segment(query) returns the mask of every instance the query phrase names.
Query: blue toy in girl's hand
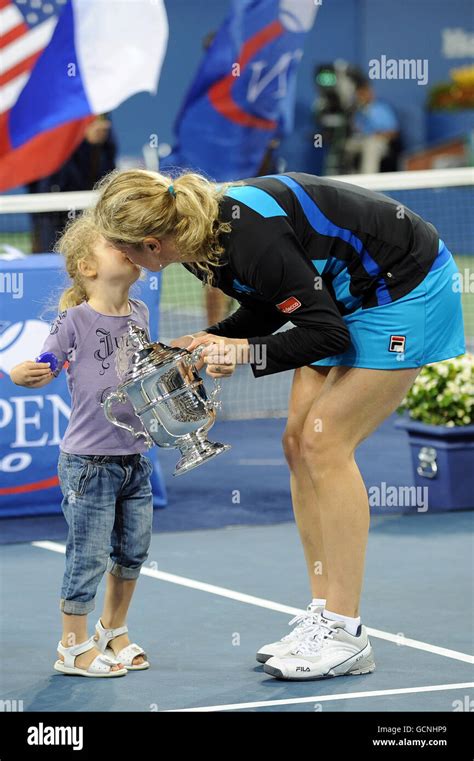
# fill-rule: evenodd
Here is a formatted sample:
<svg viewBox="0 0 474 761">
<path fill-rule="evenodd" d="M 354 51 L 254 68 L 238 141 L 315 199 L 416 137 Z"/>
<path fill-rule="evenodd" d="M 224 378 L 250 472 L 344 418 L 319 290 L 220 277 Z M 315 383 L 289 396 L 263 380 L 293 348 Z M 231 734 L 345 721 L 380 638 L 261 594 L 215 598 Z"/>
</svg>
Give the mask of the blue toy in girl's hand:
<svg viewBox="0 0 474 761">
<path fill-rule="evenodd" d="M 50 362 L 50 369 L 53 374 L 58 366 L 58 360 L 54 353 L 46 352 L 35 358 L 35 362 L 46 363 Z"/>
</svg>

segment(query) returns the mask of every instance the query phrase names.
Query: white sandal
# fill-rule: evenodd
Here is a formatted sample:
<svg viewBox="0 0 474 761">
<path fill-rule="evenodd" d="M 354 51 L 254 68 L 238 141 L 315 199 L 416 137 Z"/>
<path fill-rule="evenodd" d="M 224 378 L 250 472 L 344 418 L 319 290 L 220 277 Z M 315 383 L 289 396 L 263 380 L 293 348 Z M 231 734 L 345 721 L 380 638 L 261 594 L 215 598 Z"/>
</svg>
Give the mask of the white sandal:
<svg viewBox="0 0 474 761">
<path fill-rule="evenodd" d="M 144 670 L 150 667 L 146 653 L 143 649 L 135 643 L 130 644 L 121 649 L 116 655 L 113 650 L 108 644 L 111 639 L 122 634 L 128 633 L 128 627 L 124 626 L 113 629 L 107 629 L 103 627 L 100 617 L 95 628 L 100 639 L 94 640 L 97 647 L 101 652 L 118 662 L 123 664 L 127 670 Z M 135 665 L 133 663 L 134 657 L 141 655 L 146 659 L 143 663 Z"/>
<path fill-rule="evenodd" d="M 70 675 L 79 675 L 87 677 L 117 677 L 127 675 L 127 669 L 123 668 L 112 671 L 112 667 L 117 665 L 117 661 L 104 654 L 97 655 L 86 670 L 75 666 L 75 657 L 96 647 L 96 641 L 91 637 L 84 642 L 74 646 L 68 647 L 63 646 L 61 641 L 59 641 L 57 650 L 64 657 L 64 661 L 58 659 L 54 664 L 54 669 L 62 673 Z"/>
</svg>

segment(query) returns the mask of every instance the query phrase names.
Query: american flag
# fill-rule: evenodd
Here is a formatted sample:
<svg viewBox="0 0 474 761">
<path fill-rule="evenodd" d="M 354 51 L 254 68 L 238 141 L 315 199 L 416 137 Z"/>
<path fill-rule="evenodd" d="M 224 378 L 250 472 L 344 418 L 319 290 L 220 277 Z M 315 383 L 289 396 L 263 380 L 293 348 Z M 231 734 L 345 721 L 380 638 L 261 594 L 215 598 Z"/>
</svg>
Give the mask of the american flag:
<svg viewBox="0 0 474 761">
<path fill-rule="evenodd" d="M 13 107 L 28 79 L 37 59 L 50 40 L 60 14 L 68 0 L 14 0 L 0 0 L 0 114 L 7 112 Z"/>
</svg>

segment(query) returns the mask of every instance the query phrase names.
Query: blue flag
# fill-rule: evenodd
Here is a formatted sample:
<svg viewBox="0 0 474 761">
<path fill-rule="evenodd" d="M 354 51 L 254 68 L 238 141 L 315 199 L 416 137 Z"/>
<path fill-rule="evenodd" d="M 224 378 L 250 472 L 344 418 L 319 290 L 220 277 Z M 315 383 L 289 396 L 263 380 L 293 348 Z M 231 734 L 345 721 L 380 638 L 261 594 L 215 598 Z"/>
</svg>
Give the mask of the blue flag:
<svg viewBox="0 0 474 761">
<path fill-rule="evenodd" d="M 312 28 L 319 2 L 314 0 L 232 0 L 230 13 L 216 34 L 200 66 L 175 123 L 177 142 L 172 153 L 161 162 L 161 169 L 180 167 L 197 171 L 219 182 L 253 176 L 257 173 L 271 139 L 290 133 L 293 125 L 297 67 L 303 55 L 303 46 L 306 34 Z"/>
</svg>

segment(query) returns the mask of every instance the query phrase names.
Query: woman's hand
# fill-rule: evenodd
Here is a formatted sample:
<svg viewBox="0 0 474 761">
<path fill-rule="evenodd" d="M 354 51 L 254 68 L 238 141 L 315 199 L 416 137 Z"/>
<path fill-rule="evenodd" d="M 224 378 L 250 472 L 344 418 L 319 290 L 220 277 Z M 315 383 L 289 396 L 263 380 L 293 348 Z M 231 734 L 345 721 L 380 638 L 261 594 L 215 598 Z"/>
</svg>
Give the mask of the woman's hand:
<svg viewBox="0 0 474 761">
<path fill-rule="evenodd" d="M 205 362 L 208 366 L 205 373 L 212 378 L 220 378 L 230 376 L 235 370 L 237 364 L 247 363 L 249 360 L 249 344 L 247 339 L 232 339 L 202 332 L 196 335 L 192 342 L 186 346 L 187 350 L 191 352 L 199 346 L 204 345 L 205 347 L 201 355 L 200 366 L 196 365 L 197 369 L 201 368 Z"/>
<path fill-rule="evenodd" d="M 187 334 L 174 339 L 170 343 L 171 347 L 183 348 L 188 349 L 190 345 L 196 337 L 207 335 L 204 330 L 194 334 Z M 200 359 L 194 363 L 196 368 L 199 371 L 203 367 L 204 363 L 204 359 Z"/>
<path fill-rule="evenodd" d="M 10 372 L 10 379 L 17 385 L 34 388 L 38 388 L 47 384 L 54 378 L 53 373 L 51 372 L 49 363 L 39 363 L 32 361 L 24 361 L 13 368 Z"/>
</svg>

